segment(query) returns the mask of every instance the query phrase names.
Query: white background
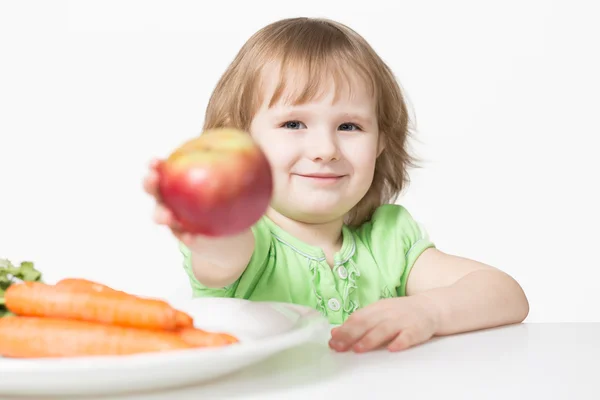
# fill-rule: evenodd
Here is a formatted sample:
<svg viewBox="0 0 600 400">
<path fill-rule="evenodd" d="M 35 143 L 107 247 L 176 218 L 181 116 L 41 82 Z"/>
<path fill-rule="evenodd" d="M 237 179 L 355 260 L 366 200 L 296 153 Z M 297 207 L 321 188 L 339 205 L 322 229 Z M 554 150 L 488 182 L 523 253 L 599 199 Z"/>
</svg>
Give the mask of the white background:
<svg viewBox="0 0 600 400">
<path fill-rule="evenodd" d="M 487 262 L 515 276 L 527 292 L 531 303 L 530 322 L 559 321 L 600 321 L 599 194 L 600 162 L 598 156 L 600 74 L 598 14 L 592 9 L 592 1 L 367 1 L 218 1 L 208 6 L 199 1 L 103 1 L 57 2 L 4 1 L 0 3 L 0 257 L 34 261 L 49 282 L 67 276 L 82 276 L 135 292 L 158 296 L 188 296 L 189 290 L 176 243 L 166 229 L 152 224 L 153 203 L 140 186 L 149 159 L 167 155 L 175 146 L 200 132 L 206 103 L 218 78 L 244 41 L 259 28 L 279 18 L 302 15 L 333 18 L 347 24 L 366 37 L 397 74 L 408 95 L 416 117 L 418 132 L 416 146 L 424 167 L 412 173 L 412 184 L 400 200 L 418 220 L 422 221 L 441 250 Z"/>
</svg>

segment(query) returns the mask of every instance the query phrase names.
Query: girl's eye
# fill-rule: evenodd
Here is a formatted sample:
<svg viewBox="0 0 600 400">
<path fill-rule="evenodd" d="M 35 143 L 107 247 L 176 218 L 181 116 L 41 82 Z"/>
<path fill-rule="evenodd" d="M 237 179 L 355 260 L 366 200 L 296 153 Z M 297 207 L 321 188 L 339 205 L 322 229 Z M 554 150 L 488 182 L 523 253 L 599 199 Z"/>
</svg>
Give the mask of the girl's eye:
<svg viewBox="0 0 600 400">
<path fill-rule="evenodd" d="M 361 128 L 357 125 L 353 123 L 344 123 L 340 125 L 338 129 L 344 131 L 360 130 Z"/>
<path fill-rule="evenodd" d="M 287 129 L 293 129 L 291 130 L 298 129 L 305 129 L 306 127 L 302 122 L 298 121 L 287 121 L 281 126 Z"/>
</svg>

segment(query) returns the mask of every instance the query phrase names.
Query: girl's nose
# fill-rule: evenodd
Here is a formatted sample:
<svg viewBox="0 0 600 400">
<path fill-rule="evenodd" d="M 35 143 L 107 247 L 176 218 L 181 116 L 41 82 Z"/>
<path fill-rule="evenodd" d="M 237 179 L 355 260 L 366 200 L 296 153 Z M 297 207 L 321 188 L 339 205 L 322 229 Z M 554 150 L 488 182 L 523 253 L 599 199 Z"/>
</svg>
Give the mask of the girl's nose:
<svg viewBox="0 0 600 400">
<path fill-rule="evenodd" d="M 314 161 L 327 162 L 338 161 L 341 157 L 339 148 L 338 137 L 335 132 L 333 133 L 324 131 L 320 131 L 316 132 L 309 136 L 307 146 L 308 157 Z"/>
</svg>

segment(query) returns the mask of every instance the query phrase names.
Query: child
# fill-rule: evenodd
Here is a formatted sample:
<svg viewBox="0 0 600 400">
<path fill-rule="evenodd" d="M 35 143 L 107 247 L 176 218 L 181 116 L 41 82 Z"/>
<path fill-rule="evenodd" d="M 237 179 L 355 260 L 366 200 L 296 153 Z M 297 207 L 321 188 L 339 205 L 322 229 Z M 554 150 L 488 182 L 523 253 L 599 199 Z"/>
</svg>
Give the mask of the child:
<svg viewBox="0 0 600 400">
<path fill-rule="evenodd" d="M 185 265 L 195 296 L 214 296 L 297 303 L 320 310 L 337 327 L 332 330 L 330 345 L 335 351 L 368 351 L 384 346 L 393 352 L 422 343 L 433 337 L 521 322 L 528 314 L 528 302 L 519 284 L 505 273 L 484 264 L 438 251 L 431 240 L 403 206 L 392 204 L 407 182 L 407 169 L 413 161 L 406 148 L 409 120 L 403 95 L 389 68 L 362 37 L 342 24 L 323 19 L 295 18 L 278 21 L 258 31 L 242 48 L 216 86 L 207 109 L 204 128 L 233 127 L 247 131 L 263 149 L 273 167 L 274 195 L 267 213 L 251 229 L 231 237 L 214 238 L 193 236 L 176 230 L 172 214 L 161 204 L 157 191 L 157 175 L 153 164 L 145 180 L 145 190 L 157 199 L 155 222 L 169 226 L 181 243 Z"/>
</svg>

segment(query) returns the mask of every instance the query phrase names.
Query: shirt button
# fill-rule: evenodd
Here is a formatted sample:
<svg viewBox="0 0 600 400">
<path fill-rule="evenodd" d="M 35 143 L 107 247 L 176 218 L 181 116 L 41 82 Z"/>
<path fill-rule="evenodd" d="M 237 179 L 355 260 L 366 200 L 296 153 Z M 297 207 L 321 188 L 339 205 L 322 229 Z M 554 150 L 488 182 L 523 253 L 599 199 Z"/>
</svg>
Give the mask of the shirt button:
<svg viewBox="0 0 600 400">
<path fill-rule="evenodd" d="M 338 269 L 338 276 L 342 279 L 346 279 L 348 276 L 348 271 L 344 266 L 340 266 Z"/>
<path fill-rule="evenodd" d="M 328 302 L 328 307 L 333 311 L 337 311 L 339 310 L 341 306 L 339 301 L 335 298 L 331 298 Z"/>
</svg>

